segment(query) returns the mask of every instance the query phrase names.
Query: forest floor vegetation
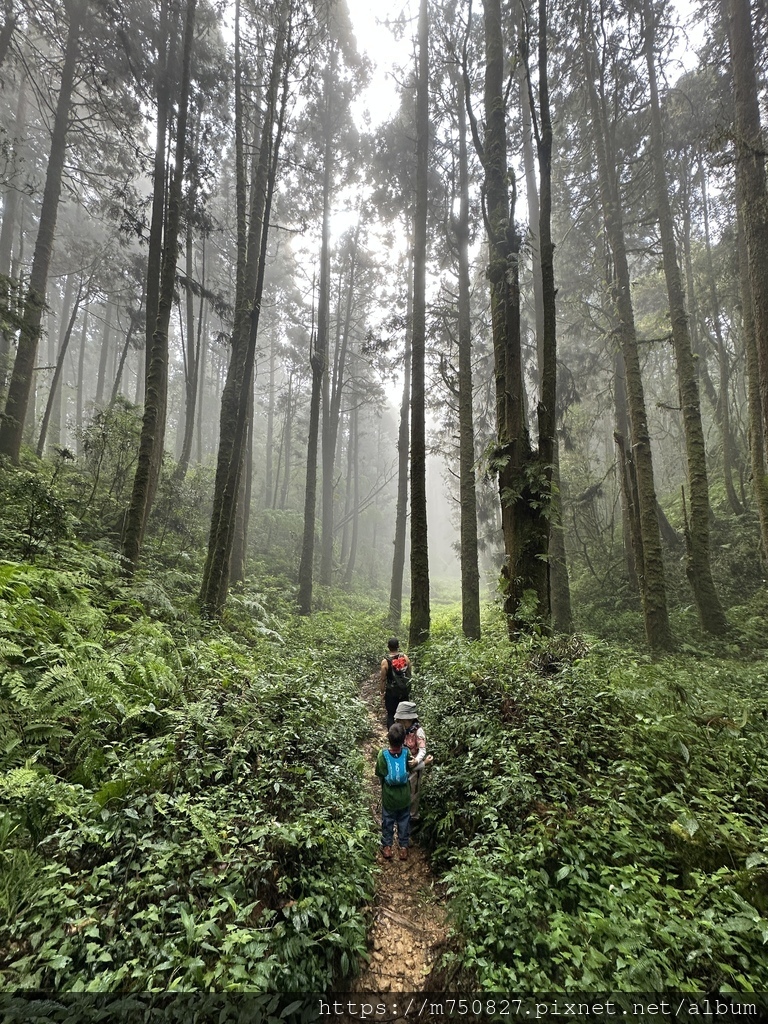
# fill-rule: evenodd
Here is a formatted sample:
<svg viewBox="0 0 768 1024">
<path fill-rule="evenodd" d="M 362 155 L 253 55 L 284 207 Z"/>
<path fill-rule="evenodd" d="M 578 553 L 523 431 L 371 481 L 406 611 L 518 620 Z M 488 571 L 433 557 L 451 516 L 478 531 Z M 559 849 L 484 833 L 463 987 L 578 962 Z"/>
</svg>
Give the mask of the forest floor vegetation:
<svg viewBox="0 0 768 1024">
<path fill-rule="evenodd" d="M 639 651 L 587 637 L 525 637 L 508 644 L 498 615 L 488 616 L 481 642 L 460 640 L 457 616 L 444 617 L 419 655 L 418 704 L 437 760 L 429 779 L 421 837 L 448 893 L 453 937 L 429 983 L 445 980 L 465 991 L 566 992 L 766 992 L 768 986 L 768 712 L 765 620 L 744 610 L 742 634 L 736 630 L 718 653 L 698 650 L 655 661 Z"/>
<path fill-rule="evenodd" d="M 684 608 L 674 611 L 678 652 L 659 660 L 615 638 L 636 612 L 605 622 L 613 638 L 520 636 L 511 644 L 498 608 L 486 608 L 481 641 L 464 641 L 456 608 L 434 614 L 431 639 L 418 650 L 413 692 L 436 762 L 425 775 L 417 853 L 407 863 L 379 864 L 372 777 L 371 678 L 387 637 L 383 607 L 368 598 L 318 589 L 315 614 L 298 617 L 285 576 L 261 572 L 256 586 L 233 590 L 221 621 L 204 621 L 197 612 L 198 567 L 177 553 L 168 565 L 153 560 L 128 583 L 109 544 L 75 542 L 52 492 L 18 490 L 18 503 L 34 497 L 34 517 L 8 498 L 3 509 L 15 516 L 0 574 L 0 992 L 321 992 L 379 985 L 386 990 L 545 992 L 764 992 L 768 990 L 768 604 L 764 589 L 727 612 L 731 629 L 724 641 L 705 640 Z M 397 943 L 393 968 L 387 949 L 408 930 L 394 915 L 415 919 L 421 930 Z"/>
<path fill-rule="evenodd" d="M 351 972 L 366 947 L 367 909 L 373 894 L 376 834 L 360 784 L 363 767 L 359 744 L 368 733 L 367 709 L 358 696 L 358 679 L 377 661 L 369 614 L 347 607 L 343 616 L 281 619 L 267 611 L 258 595 L 236 597 L 220 625 L 188 615 L 182 599 L 148 577 L 126 586 L 109 557 L 82 551 L 80 569 L 0 562 L 0 643 L 3 659 L 0 681 L 0 839 L 0 976 L 4 990 L 88 991 L 233 990 L 320 992 Z"/>
</svg>

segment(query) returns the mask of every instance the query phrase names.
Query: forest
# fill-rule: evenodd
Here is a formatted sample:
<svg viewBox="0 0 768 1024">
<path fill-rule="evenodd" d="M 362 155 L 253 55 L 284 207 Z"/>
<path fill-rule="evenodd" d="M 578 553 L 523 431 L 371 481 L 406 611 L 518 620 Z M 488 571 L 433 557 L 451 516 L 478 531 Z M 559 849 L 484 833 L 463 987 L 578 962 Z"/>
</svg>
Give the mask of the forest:
<svg viewBox="0 0 768 1024">
<path fill-rule="evenodd" d="M 765 140 L 768 4 L 756 0 L 391 0 L 0 0 L 0 1007 L 6 1020 L 138 1019 L 154 1005 L 164 1020 L 319 1020 L 315 993 L 498 993 L 550 1000 L 571 993 L 689 997 L 679 1018 L 768 1016 L 768 200 Z M 389 637 L 397 635 L 413 664 L 412 692 L 432 755 L 410 864 L 382 862 L 374 758 L 385 734 L 377 680 Z M 393 937 L 406 909 L 416 914 L 420 960 Z"/>
</svg>

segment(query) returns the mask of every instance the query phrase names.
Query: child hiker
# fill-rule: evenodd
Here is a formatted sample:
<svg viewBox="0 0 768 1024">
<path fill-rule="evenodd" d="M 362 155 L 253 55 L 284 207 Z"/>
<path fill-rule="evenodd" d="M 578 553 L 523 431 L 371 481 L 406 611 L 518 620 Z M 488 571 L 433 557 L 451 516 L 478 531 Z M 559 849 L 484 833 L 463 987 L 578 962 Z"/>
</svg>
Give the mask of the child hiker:
<svg viewBox="0 0 768 1024">
<path fill-rule="evenodd" d="M 419 819 L 419 808 L 421 775 L 425 766 L 433 761 L 432 755 L 427 755 L 425 731 L 419 724 L 417 708 L 414 702 L 405 700 L 400 702 L 395 711 L 394 718 L 396 723 L 401 722 L 405 730 L 404 745 L 409 752 L 410 788 L 411 799 L 410 808 L 410 817 L 412 821 Z"/>
<path fill-rule="evenodd" d="M 377 756 L 375 774 L 382 779 L 382 830 L 381 851 L 385 860 L 391 860 L 395 825 L 397 826 L 401 860 L 407 860 L 410 835 L 410 812 L 411 794 L 408 771 L 409 750 L 403 745 L 405 730 L 401 723 L 395 722 L 389 729 L 387 734 L 389 747 L 381 749 Z"/>
</svg>

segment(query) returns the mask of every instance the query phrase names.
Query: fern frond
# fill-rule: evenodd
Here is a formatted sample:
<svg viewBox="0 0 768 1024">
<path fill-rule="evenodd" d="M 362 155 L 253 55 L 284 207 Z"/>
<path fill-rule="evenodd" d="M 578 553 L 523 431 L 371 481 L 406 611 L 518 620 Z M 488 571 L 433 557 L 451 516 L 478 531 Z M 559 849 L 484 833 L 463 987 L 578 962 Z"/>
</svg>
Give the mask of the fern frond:
<svg viewBox="0 0 768 1024">
<path fill-rule="evenodd" d="M 5 799 L 22 798 L 27 796 L 40 780 L 40 773 L 26 766 L 12 769 L 0 776 L 0 793 Z"/>
<path fill-rule="evenodd" d="M 14 641 L 6 638 L 0 635 L 0 659 L 8 661 L 22 659 L 24 658 L 24 648 Z M 0 625 L 0 630 L 2 626 L 4 623 Z"/>
<path fill-rule="evenodd" d="M 12 670 L 5 673 L 2 678 L 2 686 L 5 697 L 13 704 L 17 705 L 21 709 L 31 709 L 34 705 L 34 701 L 31 695 L 32 692 L 25 678 L 19 670 Z"/>
</svg>

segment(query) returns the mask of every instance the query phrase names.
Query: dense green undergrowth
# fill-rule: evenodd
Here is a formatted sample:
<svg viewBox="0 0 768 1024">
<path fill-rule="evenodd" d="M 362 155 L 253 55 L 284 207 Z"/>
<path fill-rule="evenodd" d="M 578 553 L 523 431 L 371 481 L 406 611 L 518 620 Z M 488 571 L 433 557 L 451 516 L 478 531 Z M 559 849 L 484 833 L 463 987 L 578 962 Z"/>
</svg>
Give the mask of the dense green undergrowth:
<svg viewBox="0 0 768 1024">
<path fill-rule="evenodd" d="M 287 613 L 285 597 L 234 597 L 222 624 L 206 624 L 185 613 L 183 585 L 172 595 L 148 575 L 130 588 L 121 582 L 112 559 L 82 550 L 79 570 L 71 548 L 63 566 L 46 568 L 17 562 L 0 562 L 0 975 L 2 988 L 113 991 L 196 989 L 318 992 L 353 971 L 366 939 L 366 909 L 374 884 L 375 833 L 362 789 L 359 742 L 368 724 L 358 696 L 359 677 L 376 664 L 382 637 L 372 634 L 369 615 L 355 609 L 299 620 Z"/>
<path fill-rule="evenodd" d="M 421 838 L 432 850 L 450 896 L 456 938 L 435 973 L 435 983 L 477 991 L 765 991 L 768 987 L 768 708 L 765 619 L 744 609 L 734 616 L 743 626 L 722 657 L 682 655 L 655 662 L 635 652 L 587 638 L 529 639 L 510 646 L 497 621 L 488 622 L 482 642 L 458 641 L 456 621 L 434 629 L 432 641 L 421 651 L 418 700 L 436 762 L 429 776 Z M 749 642 L 762 644 L 763 657 L 738 652 Z"/>
<path fill-rule="evenodd" d="M 202 623 L 195 611 L 200 574 L 202 516 L 193 517 L 195 480 L 180 497 L 170 490 L 141 574 L 128 586 L 103 532 L 83 530 L 79 515 L 100 494 L 100 519 L 116 518 L 119 473 L 105 493 L 97 488 L 104 461 L 98 456 L 92 481 L 70 481 L 67 501 L 35 474 L 0 474 L 3 553 L 0 587 L 0 989 L 70 991 L 317 991 L 347 984 L 366 945 L 366 912 L 374 886 L 377 836 L 361 780 L 359 744 L 368 726 L 357 683 L 377 665 L 385 635 L 381 609 L 318 590 L 312 618 L 297 619 L 285 579 L 293 527 L 281 519 L 283 564 L 259 563 L 258 592 L 232 593 L 221 623 Z M 445 613 L 416 657 L 415 693 L 437 762 L 427 775 L 421 836 L 448 891 L 455 936 L 431 978 L 432 985 L 480 992 L 768 990 L 768 597 L 748 587 L 749 603 L 727 610 L 732 632 L 717 644 L 700 637 L 692 610 L 680 605 L 671 613 L 680 643 L 677 656 L 653 662 L 637 649 L 587 637 L 509 641 L 497 615 L 489 613 L 481 642 L 462 641 L 459 617 Z M 639 613 L 581 600 L 576 609 L 606 637 L 642 637 Z"/>
</svg>

